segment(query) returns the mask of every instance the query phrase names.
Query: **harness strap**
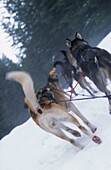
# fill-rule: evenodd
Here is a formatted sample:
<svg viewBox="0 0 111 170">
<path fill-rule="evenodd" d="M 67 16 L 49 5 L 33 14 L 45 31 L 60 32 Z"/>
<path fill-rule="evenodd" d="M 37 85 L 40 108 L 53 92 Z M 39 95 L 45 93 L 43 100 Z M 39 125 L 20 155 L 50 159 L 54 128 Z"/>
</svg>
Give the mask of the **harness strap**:
<svg viewBox="0 0 111 170">
<path fill-rule="evenodd" d="M 81 80 L 83 78 L 84 74 L 82 71 L 79 79 L 75 86 L 72 88 L 70 92 L 71 92 L 70 98 L 70 102 L 72 99 L 72 93 L 74 93 L 74 91 L 77 86 Z"/>
<path fill-rule="evenodd" d="M 53 82 L 58 82 L 59 81 L 58 78 L 50 78 L 49 76 L 48 81 L 49 82 L 53 84 L 55 83 Z"/>
<path fill-rule="evenodd" d="M 52 90 L 48 90 L 46 89 L 42 91 L 42 94 L 38 100 L 38 103 L 41 105 L 39 106 L 45 107 L 43 106 L 50 105 L 52 103 L 57 103 L 57 102 L 54 97 L 52 92 L 50 91 Z M 46 99 L 48 100 L 45 100 Z"/>
</svg>

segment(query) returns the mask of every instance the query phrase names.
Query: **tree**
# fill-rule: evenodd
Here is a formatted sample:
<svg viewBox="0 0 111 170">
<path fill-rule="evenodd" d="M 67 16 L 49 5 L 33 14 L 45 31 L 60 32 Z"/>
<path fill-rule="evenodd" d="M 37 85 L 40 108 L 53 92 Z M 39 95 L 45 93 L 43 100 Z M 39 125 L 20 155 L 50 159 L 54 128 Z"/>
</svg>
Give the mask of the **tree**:
<svg viewBox="0 0 111 170">
<path fill-rule="evenodd" d="M 0 139 L 5 135 L 9 133 L 14 127 L 21 124 L 29 118 L 30 116 L 27 111 L 24 107 L 23 100 L 24 100 L 24 96 L 20 86 L 18 84 L 10 82 L 5 80 L 6 73 L 9 71 L 14 70 L 20 70 L 20 67 L 17 65 L 13 63 L 8 59 L 7 58 L 3 58 L 3 60 L 0 60 L 0 96 Z"/>
</svg>

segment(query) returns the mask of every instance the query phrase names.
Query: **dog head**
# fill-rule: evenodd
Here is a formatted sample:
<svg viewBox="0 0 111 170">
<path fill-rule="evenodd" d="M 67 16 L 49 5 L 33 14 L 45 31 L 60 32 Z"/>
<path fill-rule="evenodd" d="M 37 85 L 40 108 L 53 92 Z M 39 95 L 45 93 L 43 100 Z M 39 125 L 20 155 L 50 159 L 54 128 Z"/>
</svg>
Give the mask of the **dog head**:
<svg viewBox="0 0 111 170">
<path fill-rule="evenodd" d="M 77 48 L 81 46 L 81 47 L 85 45 L 88 45 L 88 42 L 84 40 L 80 34 L 80 33 L 77 32 L 75 35 L 75 39 L 71 41 L 68 37 L 66 40 L 66 45 L 73 51 Z"/>
</svg>

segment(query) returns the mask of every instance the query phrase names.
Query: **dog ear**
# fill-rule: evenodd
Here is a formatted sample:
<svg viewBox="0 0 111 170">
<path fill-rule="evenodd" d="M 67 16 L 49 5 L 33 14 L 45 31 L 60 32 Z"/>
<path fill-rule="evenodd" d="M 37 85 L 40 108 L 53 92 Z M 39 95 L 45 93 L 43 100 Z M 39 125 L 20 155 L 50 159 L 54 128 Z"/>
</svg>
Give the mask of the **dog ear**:
<svg viewBox="0 0 111 170">
<path fill-rule="evenodd" d="M 78 32 L 76 32 L 75 37 L 76 38 L 83 40 L 81 39 L 83 39 L 80 33 Z"/>
<path fill-rule="evenodd" d="M 56 69 L 54 66 L 52 70 L 53 71 L 54 71 L 55 73 Z"/>
<path fill-rule="evenodd" d="M 71 40 L 67 38 L 66 40 L 66 44 L 70 49 L 71 47 Z"/>
</svg>

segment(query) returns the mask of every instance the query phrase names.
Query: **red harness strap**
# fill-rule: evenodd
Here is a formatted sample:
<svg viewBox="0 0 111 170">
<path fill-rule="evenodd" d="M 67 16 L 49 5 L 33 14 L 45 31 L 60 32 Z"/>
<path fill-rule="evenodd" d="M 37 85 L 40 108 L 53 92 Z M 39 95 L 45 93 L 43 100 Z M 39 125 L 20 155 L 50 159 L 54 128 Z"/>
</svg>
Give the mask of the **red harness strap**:
<svg viewBox="0 0 111 170">
<path fill-rule="evenodd" d="M 72 88 L 70 92 L 71 92 L 70 98 L 70 102 L 72 99 L 72 94 L 74 91 L 76 87 L 79 83 L 83 77 L 84 75 L 84 73 L 82 72 L 78 81 L 74 87 Z"/>
</svg>

